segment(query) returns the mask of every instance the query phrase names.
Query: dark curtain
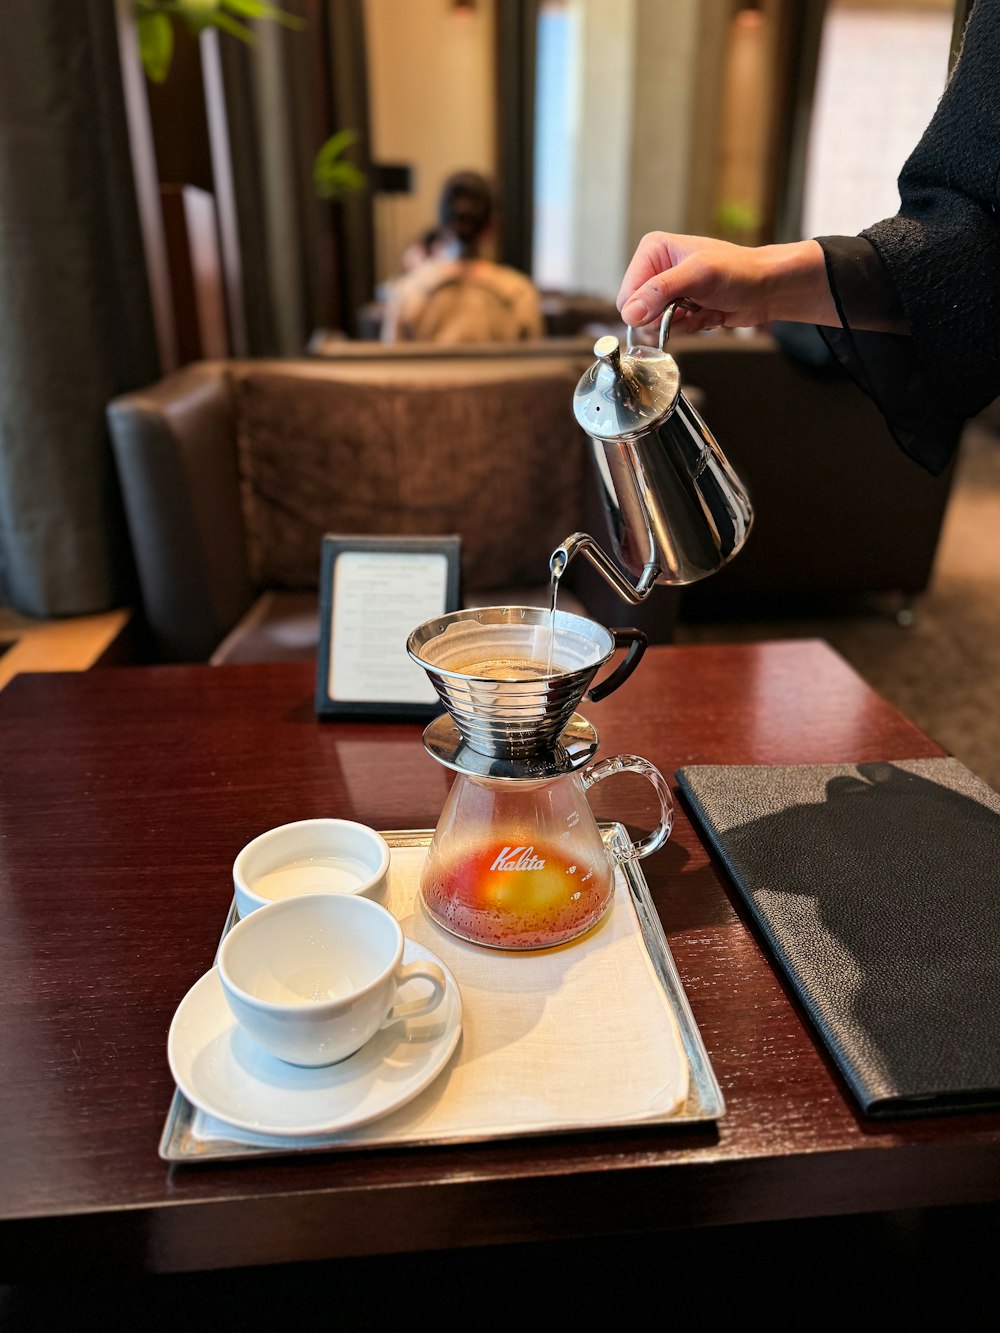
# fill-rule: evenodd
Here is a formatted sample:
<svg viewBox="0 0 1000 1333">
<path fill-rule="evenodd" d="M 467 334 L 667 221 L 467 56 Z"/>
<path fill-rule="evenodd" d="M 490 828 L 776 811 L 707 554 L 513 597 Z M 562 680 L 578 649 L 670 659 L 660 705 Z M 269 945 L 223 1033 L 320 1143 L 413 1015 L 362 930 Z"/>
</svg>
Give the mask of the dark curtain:
<svg viewBox="0 0 1000 1333">
<path fill-rule="evenodd" d="M 107 0 L 5 0 L 0 6 L 0 598 L 27 615 L 54 616 L 98 611 L 127 600 L 131 590 L 131 560 L 104 417 L 106 403 L 115 394 L 156 378 L 158 365 L 127 137 L 114 8 Z"/>
<path fill-rule="evenodd" d="M 533 202 L 536 41 L 539 0 L 496 0 L 498 115 L 498 163 L 499 225 L 497 231 L 498 259 L 526 273 L 531 274 L 533 249 Z"/>
<path fill-rule="evenodd" d="M 372 173 L 367 60 L 362 0 L 327 0 L 328 33 L 327 127 L 324 136 L 345 128 L 352 128 L 360 134 L 353 158 L 371 182 Z M 330 288 L 335 301 L 334 313 L 339 315 L 337 326 L 352 336 L 358 335 L 358 311 L 373 299 L 375 279 L 373 202 L 370 189 L 328 207 L 334 243 Z"/>
<path fill-rule="evenodd" d="M 370 177 L 368 102 L 362 0 L 287 0 L 282 7 L 302 17 L 307 27 L 299 32 L 274 24 L 258 24 L 255 49 L 224 38 L 217 41 L 224 93 L 224 125 L 212 124 L 212 134 L 226 141 L 241 284 L 244 355 L 302 355 L 311 334 L 320 326 L 355 333 L 357 310 L 372 298 L 374 279 L 371 199 L 368 190 L 336 203 L 316 198 L 311 169 L 317 151 L 329 136 L 341 129 L 357 130 L 360 140 L 350 151 L 351 160 Z"/>
<path fill-rule="evenodd" d="M 238 275 L 238 281 L 231 281 L 229 296 L 233 349 L 237 356 L 271 356 L 279 352 L 268 265 L 268 233 L 264 196 L 270 187 L 261 148 L 261 127 L 255 88 L 259 77 L 257 52 L 230 38 L 211 33 L 203 37 L 203 53 L 208 79 L 212 81 L 213 61 L 217 60 L 222 98 L 208 98 L 213 163 L 226 265 L 230 275 Z"/>
</svg>

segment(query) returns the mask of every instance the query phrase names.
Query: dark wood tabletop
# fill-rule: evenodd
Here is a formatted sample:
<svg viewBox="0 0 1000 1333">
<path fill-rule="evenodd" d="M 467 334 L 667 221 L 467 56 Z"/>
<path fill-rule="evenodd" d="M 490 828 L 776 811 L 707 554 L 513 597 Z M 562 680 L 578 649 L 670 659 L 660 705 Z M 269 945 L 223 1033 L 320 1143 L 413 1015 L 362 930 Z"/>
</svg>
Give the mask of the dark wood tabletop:
<svg viewBox="0 0 1000 1333">
<path fill-rule="evenodd" d="M 55 1251 L 75 1264 L 109 1260 L 136 1271 L 166 1272 L 503 1242 L 1000 1200 L 1000 1115 L 982 1114 L 874 1124 L 865 1121 L 733 900 L 734 894 L 679 797 L 675 833 L 643 868 L 728 1107 L 716 1125 L 654 1127 L 443 1147 L 300 1155 L 242 1163 L 165 1165 L 156 1151 L 174 1089 L 166 1058 L 167 1028 L 180 999 L 210 964 L 232 898 L 231 867 L 236 852 L 257 832 L 294 819 L 335 814 L 385 829 L 434 827 L 452 779 L 422 748 L 418 723 L 315 721 L 311 665 L 109 668 L 78 674 L 21 676 L 0 693 L 0 1073 L 0 1281 L 43 1271 Z M 670 777 L 684 764 L 848 762 L 934 756 L 943 751 L 870 689 L 824 643 L 801 641 L 742 646 L 654 648 L 620 691 L 585 710 L 601 735 L 601 754 L 641 753 Z M 593 791 L 595 814 L 642 828 L 655 822 L 650 790 L 640 779 L 624 777 Z"/>
</svg>

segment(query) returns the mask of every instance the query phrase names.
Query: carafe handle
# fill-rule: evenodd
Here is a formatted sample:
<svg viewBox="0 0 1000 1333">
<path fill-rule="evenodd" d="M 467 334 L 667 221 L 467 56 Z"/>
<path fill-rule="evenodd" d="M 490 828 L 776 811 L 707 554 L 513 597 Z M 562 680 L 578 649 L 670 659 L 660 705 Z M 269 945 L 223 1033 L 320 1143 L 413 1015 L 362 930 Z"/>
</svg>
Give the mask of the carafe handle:
<svg viewBox="0 0 1000 1333">
<path fill-rule="evenodd" d="M 588 690 L 586 696 L 591 702 L 596 702 L 606 697 L 620 686 L 632 674 L 642 657 L 648 644 L 648 638 L 641 630 L 631 628 L 615 628 L 610 631 L 614 638 L 615 648 L 628 648 L 626 656 L 609 676 Z"/>
<path fill-rule="evenodd" d="M 653 787 L 659 800 L 661 815 L 660 823 L 645 838 L 629 844 L 628 850 L 609 849 L 616 863 L 644 858 L 659 848 L 669 838 L 673 822 L 673 802 L 667 782 L 655 766 L 643 758 L 631 755 L 618 755 L 595 762 L 582 771 L 580 775 L 585 792 L 596 783 L 614 774 L 632 772 L 644 777 Z"/>
</svg>

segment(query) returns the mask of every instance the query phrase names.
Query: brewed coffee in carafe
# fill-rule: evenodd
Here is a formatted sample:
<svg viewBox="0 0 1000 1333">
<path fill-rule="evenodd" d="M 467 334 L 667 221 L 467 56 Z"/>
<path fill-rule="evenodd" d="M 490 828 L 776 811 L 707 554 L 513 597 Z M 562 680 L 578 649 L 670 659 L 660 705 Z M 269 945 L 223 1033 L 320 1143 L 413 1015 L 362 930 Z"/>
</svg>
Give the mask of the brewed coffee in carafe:
<svg viewBox="0 0 1000 1333">
<path fill-rule="evenodd" d="M 500 780 L 459 775 L 441 815 L 422 876 L 422 895 L 428 911 L 448 930 L 466 939 L 506 949 L 534 949 L 569 940 L 590 929 L 607 910 L 613 887 L 612 867 L 599 830 L 588 808 L 580 775 L 568 774 L 544 781 Z"/>
</svg>

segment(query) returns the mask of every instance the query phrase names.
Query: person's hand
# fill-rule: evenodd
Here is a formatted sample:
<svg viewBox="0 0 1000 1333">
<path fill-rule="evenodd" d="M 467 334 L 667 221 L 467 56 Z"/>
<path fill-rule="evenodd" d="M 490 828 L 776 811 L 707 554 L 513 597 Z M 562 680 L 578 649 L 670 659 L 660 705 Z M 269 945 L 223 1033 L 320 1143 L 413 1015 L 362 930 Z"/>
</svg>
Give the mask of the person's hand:
<svg viewBox="0 0 1000 1333">
<path fill-rule="evenodd" d="M 752 248 L 704 237 L 652 232 L 643 237 L 626 271 L 616 302 L 626 324 L 635 328 L 658 319 L 669 303 L 685 299 L 700 307 L 696 310 L 676 309 L 675 324 L 690 332 L 717 327 L 745 327 L 761 325 L 775 319 L 798 319 L 819 323 L 836 322 L 822 250 L 815 241 Z"/>
<path fill-rule="evenodd" d="M 635 327 L 656 321 L 669 303 L 685 299 L 700 307 L 696 311 L 679 307 L 674 319 L 688 331 L 725 326 L 754 326 L 767 320 L 765 296 L 766 277 L 759 259 L 759 251 L 708 238 L 652 231 L 643 237 L 625 273 L 616 302 L 626 323 Z"/>
</svg>

